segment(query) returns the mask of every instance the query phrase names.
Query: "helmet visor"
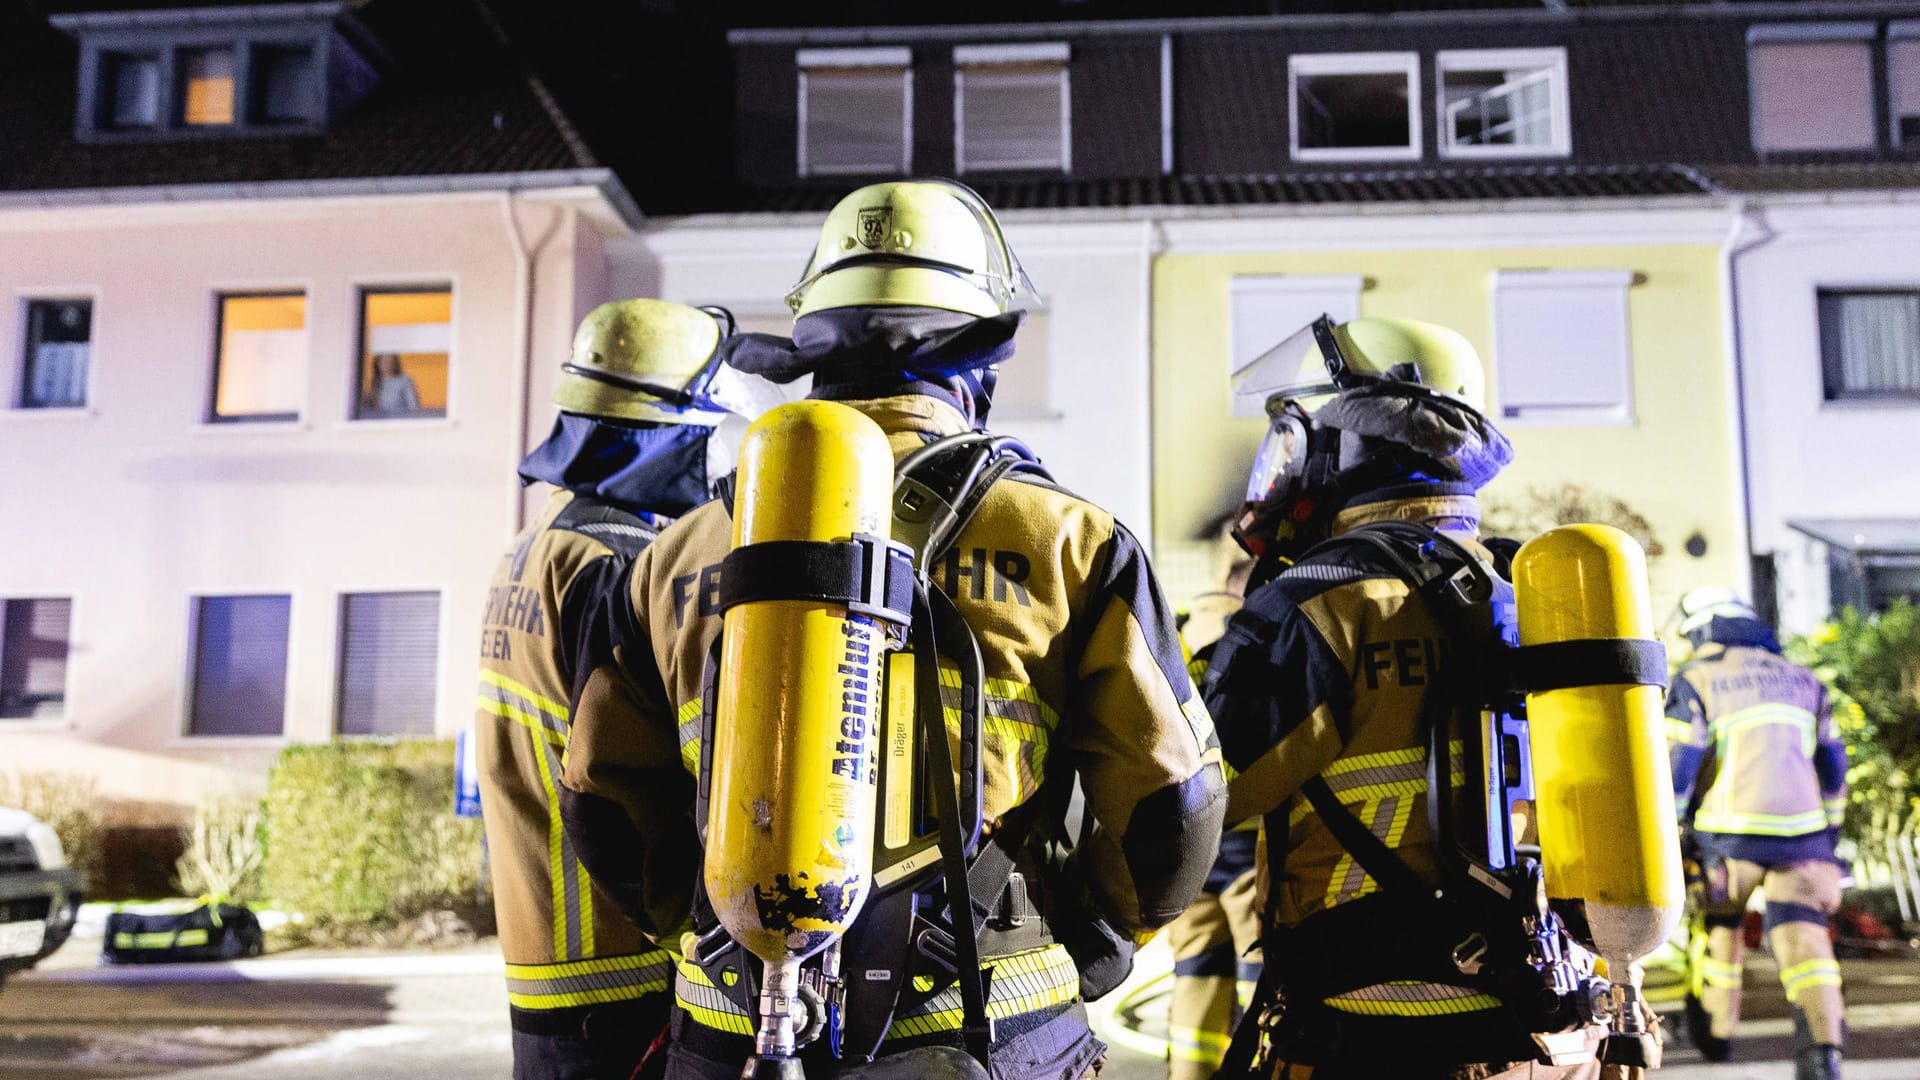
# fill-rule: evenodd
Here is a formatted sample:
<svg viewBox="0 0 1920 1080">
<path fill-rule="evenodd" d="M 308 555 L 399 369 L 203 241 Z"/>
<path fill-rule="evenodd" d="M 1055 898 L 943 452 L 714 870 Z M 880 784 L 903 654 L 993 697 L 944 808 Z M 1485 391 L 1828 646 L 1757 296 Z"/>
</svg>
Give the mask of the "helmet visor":
<svg viewBox="0 0 1920 1080">
<path fill-rule="evenodd" d="M 1274 398 L 1297 399 L 1333 394 L 1337 389 L 1323 359 L 1313 325 L 1301 328 L 1236 371 L 1231 378 L 1235 401 L 1263 403 Z"/>
<path fill-rule="evenodd" d="M 1292 409 L 1272 411 L 1269 430 L 1256 455 L 1247 483 L 1245 501 L 1250 504 L 1270 503 L 1292 494 L 1304 475 L 1308 448 L 1307 430 L 1300 417 Z"/>
</svg>

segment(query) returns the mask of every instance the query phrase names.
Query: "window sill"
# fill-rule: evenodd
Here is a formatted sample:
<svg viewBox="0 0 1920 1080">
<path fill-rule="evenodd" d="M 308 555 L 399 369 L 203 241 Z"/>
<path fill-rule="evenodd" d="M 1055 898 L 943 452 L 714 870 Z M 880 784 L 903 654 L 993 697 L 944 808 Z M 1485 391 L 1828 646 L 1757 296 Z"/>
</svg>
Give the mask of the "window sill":
<svg viewBox="0 0 1920 1080">
<path fill-rule="evenodd" d="M 376 430 L 385 429 L 418 431 L 424 429 L 449 429 L 459 426 L 454 418 L 447 416 L 426 416 L 422 417 L 368 417 L 352 418 L 338 422 L 334 427 L 344 430 Z"/>
<path fill-rule="evenodd" d="M 1019 407 L 997 407 L 990 410 L 989 427 L 995 422 L 1002 420 L 1027 421 L 1049 421 L 1066 419 L 1064 411 L 1045 406 L 1031 406 Z"/>
<path fill-rule="evenodd" d="M 1533 146 L 1490 146 L 1484 147 L 1442 146 L 1439 156 L 1443 160 L 1467 160 L 1562 159 L 1570 157 L 1570 148 L 1556 145 L 1543 147 Z"/>
<path fill-rule="evenodd" d="M 254 421 L 238 420 L 216 421 L 202 421 L 192 426 L 190 430 L 196 433 L 229 435 L 240 434 L 286 434 L 310 431 L 312 426 L 306 419 L 296 420 L 268 420 Z"/>
<path fill-rule="evenodd" d="M 1920 409 L 1920 395 L 1890 395 L 1880 396 L 1862 396 L 1828 400 L 1820 402 L 1820 411 L 1852 412 L 1857 411 L 1891 411 Z"/>
<path fill-rule="evenodd" d="M 266 735 L 177 735 L 166 744 L 166 749 L 274 749 L 289 745 L 292 741 L 283 733 Z"/>
<path fill-rule="evenodd" d="M 1423 153 L 1419 147 L 1387 147 L 1383 148 L 1291 148 L 1290 155 L 1292 161 L 1302 163 L 1377 162 L 1382 161 L 1419 161 Z"/>
<path fill-rule="evenodd" d="M 32 733 L 56 734 L 75 730 L 75 724 L 70 718 L 63 716 L 55 718 L 23 717 L 15 718 L 0 718 L 0 730 L 13 734 Z"/>
<path fill-rule="evenodd" d="M 1520 415 L 1503 415 L 1490 418 L 1497 428 L 1632 428 L 1637 426 L 1636 418 L 1626 410 L 1566 408 L 1528 409 Z"/>
<path fill-rule="evenodd" d="M 91 406 L 29 407 L 16 407 L 0 412 L 0 419 L 28 421 L 52 421 L 89 419 L 98 416 L 98 410 Z"/>
</svg>

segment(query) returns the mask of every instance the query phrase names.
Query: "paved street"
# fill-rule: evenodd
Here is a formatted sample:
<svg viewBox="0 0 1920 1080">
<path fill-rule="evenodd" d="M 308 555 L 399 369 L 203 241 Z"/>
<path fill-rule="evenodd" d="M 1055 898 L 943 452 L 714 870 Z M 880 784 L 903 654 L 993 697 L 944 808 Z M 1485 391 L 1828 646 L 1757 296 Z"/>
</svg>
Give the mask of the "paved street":
<svg viewBox="0 0 1920 1080">
<path fill-rule="evenodd" d="M 487 945 L 464 951 L 390 956 L 366 954 L 292 954 L 233 965 L 100 968 L 91 963 L 98 942 L 76 941 L 40 971 L 11 980 L 0 994 L 0 1080 L 159 1077 L 175 1080 L 421 1080 L 507 1077 L 509 1052 L 498 953 Z M 1851 1080 L 1913 1080 L 1920 1075 L 1920 961 L 1846 963 L 1854 1046 L 1847 1073 Z M 1689 1048 L 1670 1049 L 1664 1080 L 1790 1080 L 1791 1068 L 1785 1061 L 1791 1030 L 1770 962 L 1759 956 L 1748 970 L 1750 1010 L 1734 1064 L 1708 1067 Z M 1162 1063 L 1128 1044 L 1150 1043 L 1160 1019 L 1150 998 L 1135 1011 L 1146 1039 L 1113 1034 L 1111 1007 L 1093 1010 L 1115 1045 L 1104 1080 L 1147 1080 L 1164 1075 Z M 1165 949 L 1157 944 L 1145 952 L 1133 986 L 1167 969 Z"/>
</svg>

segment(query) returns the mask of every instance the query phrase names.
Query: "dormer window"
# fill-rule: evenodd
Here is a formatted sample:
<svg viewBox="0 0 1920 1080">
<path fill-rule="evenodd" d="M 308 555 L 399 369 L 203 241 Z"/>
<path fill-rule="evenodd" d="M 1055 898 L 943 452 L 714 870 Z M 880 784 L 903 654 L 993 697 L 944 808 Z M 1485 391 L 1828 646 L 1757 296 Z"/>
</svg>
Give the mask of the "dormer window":
<svg viewBox="0 0 1920 1080">
<path fill-rule="evenodd" d="M 325 3 L 216 9 L 104 12 L 55 16 L 51 22 L 80 40 L 78 138 L 96 141 L 213 135 L 294 134 L 321 130 L 330 110 L 348 104 L 373 84 L 373 68 L 341 31 L 342 5 Z"/>
</svg>

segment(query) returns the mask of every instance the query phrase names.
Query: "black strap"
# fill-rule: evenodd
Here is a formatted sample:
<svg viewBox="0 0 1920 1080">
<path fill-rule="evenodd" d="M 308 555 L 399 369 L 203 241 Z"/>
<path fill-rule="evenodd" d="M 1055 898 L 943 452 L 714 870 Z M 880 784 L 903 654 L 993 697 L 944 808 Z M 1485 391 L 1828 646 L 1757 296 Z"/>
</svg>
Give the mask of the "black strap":
<svg viewBox="0 0 1920 1080">
<path fill-rule="evenodd" d="M 1641 639 L 1584 639 L 1519 647 L 1515 657 L 1516 689 L 1528 693 L 1577 687 L 1628 684 L 1666 687 L 1669 680 L 1665 646 L 1657 641 Z"/>
<path fill-rule="evenodd" d="M 1316 776 L 1302 784 L 1302 792 L 1339 844 L 1381 888 L 1413 893 L 1432 890 L 1386 844 L 1339 802 L 1322 776 Z"/>
<path fill-rule="evenodd" d="M 735 548 L 722 560 L 718 604 L 721 613 L 741 603 L 775 600 L 820 601 L 843 605 L 851 612 L 903 625 L 908 622 L 912 585 L 911 552 L 907 547 L 857 533 L 848 541 L 829 542 L 796 540 L 766 541 Z"/>
<path fill-rule="evenodd" d="M 1261 1020 L 1269 1005 L 1273 1003 L 1278 993 L 1277 963 L 1268 962 L 1263 965 L 1247 1008 L 1233 1031 L 1229 1046 L 1214 1076 L 1214 1080 L 1251 1080 L 1255 1057 L 1258 1051 L 1261 1034 Z"/>
<path fill-rule="evenodd" d="M 940 686 L 938 644 L 928 589 L 916 583 L 913 600 L 910 635 L 917 658 L 914 666 L 916 707 L 932 773 L 935 810 L 941 831 L 939 840 L 958 987 L 962 998 L 962 1036 L 969 1054 L 987 1068 L 993 1028 L 986 1011 L 986 991 L 978 953 L 979 921 L 972 902 L 968 877 L 966 824 L 961 821 L 960 786 L 967 778 L 956 766 L 949 743 Z M 977 759 L 971 776 L 978 783 Z"/>
</svg>

